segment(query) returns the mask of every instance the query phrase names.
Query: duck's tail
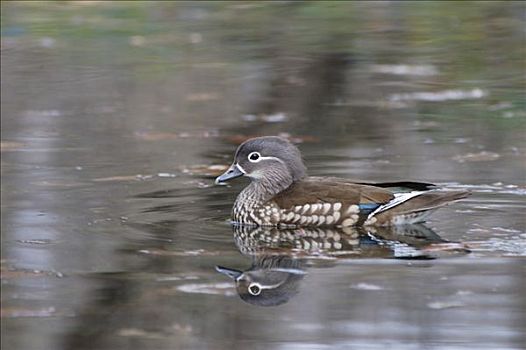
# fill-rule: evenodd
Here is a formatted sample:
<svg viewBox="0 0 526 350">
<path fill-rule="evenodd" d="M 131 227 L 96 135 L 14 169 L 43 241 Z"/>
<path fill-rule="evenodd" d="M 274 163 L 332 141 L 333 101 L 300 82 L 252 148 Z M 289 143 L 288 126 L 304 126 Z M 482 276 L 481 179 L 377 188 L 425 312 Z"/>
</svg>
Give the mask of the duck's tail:
<svg viewBox="0 0 526 350">
<path fill-rule="evenodd" d="M 380 225 L 390 225 L 413 224 L 425 221 L 433 211 L 452 202 L 465 198 L 472 193 L 466 190 L 444 191 L 446 190 L 431 190 L 429 191 L 416 191 L 405 193 L 396 194 L 393 200 L 381 206 L 371 213 L 367 219 L 371 224 Z"/>
</svg>

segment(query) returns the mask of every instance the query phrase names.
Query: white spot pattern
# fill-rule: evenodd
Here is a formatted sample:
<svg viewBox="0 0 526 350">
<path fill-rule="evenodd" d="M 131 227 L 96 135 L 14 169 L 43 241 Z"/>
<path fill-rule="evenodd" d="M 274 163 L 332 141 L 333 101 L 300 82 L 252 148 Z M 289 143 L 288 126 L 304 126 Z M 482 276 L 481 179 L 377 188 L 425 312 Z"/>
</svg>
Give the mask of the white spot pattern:
<svg viewBox="0 0 526 350">
<path fill-rule="evenodd" d="M 359 207 L 360 206 L 352 204 L 354 205 L 351 205 L 347 208 L 346 212 L 347 216 L 349 214 L 355 214 L 359 213 Z"/>
<path fill-rule="evenodd" d="M 252 193 L 247 193 L 236 201 L 233 210 L 233 218 L 235 222 L 246 225 L 275 226 L 286 227 L 290 228 L 312 226 L 322 227 L 333 226 L 345 228 L 358 224 L 360 220 L 359 213 L 360 211 L 358 205 L 339 202 L 324 202 L 310 203 L 302 205 L 296 205 L 289 208 L 281 208 L 273 201 L 262 202 L 254 197 Z M 365 223 L 370 225 L 374 224 L 374 220 L 371 218 Z"/>
</svg>

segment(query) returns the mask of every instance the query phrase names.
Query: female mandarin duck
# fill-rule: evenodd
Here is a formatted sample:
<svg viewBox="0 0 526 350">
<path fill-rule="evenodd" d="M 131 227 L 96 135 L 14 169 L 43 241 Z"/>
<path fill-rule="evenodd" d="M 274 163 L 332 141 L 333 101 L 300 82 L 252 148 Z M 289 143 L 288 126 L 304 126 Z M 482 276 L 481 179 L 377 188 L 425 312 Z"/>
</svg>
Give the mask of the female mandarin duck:
<svg viewBox="0 0 526 350">
<path fill-rule="evenodd" d="M 232 217 L 235 224 L 257 226 L 273 226 L 290 228 L 303 227 L 335 227 L 412 224 L 425 221 L 431 212 L 451 202 L 467 197 L 470 193 L 464 190 L 452 191 L 439 190 L 432 184 L 414 182 L 370 183 L 358 183 L 335 177 L 308 177 L 298 147 L 283 138 L 270 136 L 250 139 L 241 144 L 236 151 L 233 163 L 227 171 L 216 179 L 216 184 L 242 176 L 250 177 L 251 183 L 238 195 L 233 208 Z"/>
</svg>

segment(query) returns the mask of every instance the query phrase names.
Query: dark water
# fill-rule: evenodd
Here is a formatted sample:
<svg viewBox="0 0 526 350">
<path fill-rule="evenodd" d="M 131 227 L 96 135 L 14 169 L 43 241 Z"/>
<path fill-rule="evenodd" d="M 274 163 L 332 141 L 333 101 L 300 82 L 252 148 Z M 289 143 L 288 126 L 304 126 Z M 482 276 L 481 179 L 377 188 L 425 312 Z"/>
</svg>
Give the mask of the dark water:
<svg viewBox="0 0 526 350">
<path fill-rule="evenodd" d="M 525 8 L 521 2 L 406 3 L 328 2 L 214 3 L 72 3 L 2 2 L 1 85 L 2 349 L 138 349 L 222 348 L 286 349 L 351 348 L 362 349 L 522 349 L 526 343 L 526 308 L 525 285 L 526 225 L 524 214 L 526 189 L 525 35 Z M 251 135 L 286 134 L 299 144 L 311 175 L 331 175 L 379 181 L 421 180 L 474 191 L 470 198 L 440 210 L 425 226 L 368 232 L 302 232 L 302 236 L 278 232 L 234 232 L 227 221 L 233 200 L 245 183 L 241 180 L 229 187 L 213 185 L 213 178 L 229 163 L 236 145 Z M 261 299 L 240 298 L 232 280 L 214 270 L 216 265 L 286 281 L 282 290 L 263 301 L 280 305 L 263 308 Z"/>
</svg>

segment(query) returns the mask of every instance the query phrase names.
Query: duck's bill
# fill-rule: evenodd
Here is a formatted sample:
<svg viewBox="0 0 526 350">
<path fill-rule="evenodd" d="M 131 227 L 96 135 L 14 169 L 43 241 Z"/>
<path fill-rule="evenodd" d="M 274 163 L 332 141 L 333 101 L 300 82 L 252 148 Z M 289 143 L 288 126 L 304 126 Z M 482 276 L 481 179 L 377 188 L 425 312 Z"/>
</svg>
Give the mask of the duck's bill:
<svg viewBox="0 0 526 350">
<path fill-rule="evenodd" d="M 224 173 L 218 177 L 216 178 L 215 183 L 217 184 L 225 182 L 230 180 L 244 175 L 246 173 L 236 164 L 232 164 L 228 170 Z"/>
<path fill-rule="evenodd" d="M 242 271 L 237 270 L 224 267 L 220 266 L 216 266 L 215 269 L 219 272 L 235 280 L 240 277 L 243 273 Z"/>
</svg>

